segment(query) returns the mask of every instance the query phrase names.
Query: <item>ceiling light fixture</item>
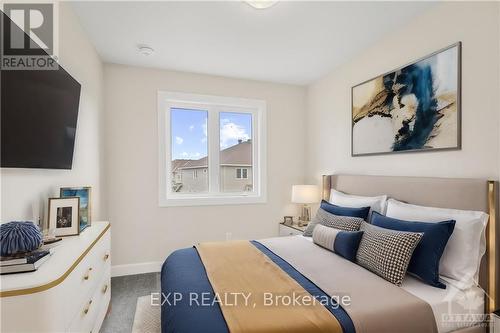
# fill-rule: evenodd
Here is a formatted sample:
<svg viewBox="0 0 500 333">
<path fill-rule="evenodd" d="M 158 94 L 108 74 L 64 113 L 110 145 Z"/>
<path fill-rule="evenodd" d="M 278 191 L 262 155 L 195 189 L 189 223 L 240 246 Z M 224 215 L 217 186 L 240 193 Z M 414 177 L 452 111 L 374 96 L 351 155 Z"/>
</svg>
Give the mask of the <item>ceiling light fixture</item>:
<svg viewBox="0 0 500 333">
<path fill-rule="evenodd" d="M 154 49 L 146 45 L 139 45 L 138 48 L 138 52 L 143 55 L 145 56 L 149 56 L 153 54 L 154 53 Z"/>
<path fill-rule="evenodd" d="M 266 9 L 271 7 L 277 3 L 279 1 L 260 0 L 255 0 L 251 1 L 243 1 L 254 8 L 259 9 Z"/>
</svg>

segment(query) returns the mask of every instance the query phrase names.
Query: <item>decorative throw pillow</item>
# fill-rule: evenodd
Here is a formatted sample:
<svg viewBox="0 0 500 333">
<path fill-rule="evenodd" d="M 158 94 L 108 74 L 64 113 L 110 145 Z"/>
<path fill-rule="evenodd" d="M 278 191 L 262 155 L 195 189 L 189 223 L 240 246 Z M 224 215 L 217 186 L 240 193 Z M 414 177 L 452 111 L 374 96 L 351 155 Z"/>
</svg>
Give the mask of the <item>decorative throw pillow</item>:
<svg viewBox="0 0 500 333">
<path fill-rule="evenodd" d="M 339 216 L 329 213 L 321 208 L 319 208 L 316 215 L 313 219 L 308 225 L 303 235 L 307 237 L 312 237 L 314 228 L 319 224 L 332 228 L 334 228 L 346 231 L 358 231 L 364 219 L 361 218 L 345 216 Z"/>
<path fill-rule="evenodd" d="M 479 279 L 479 270 L 482 256 L 484 255 L 486 248 L 486 242 L 485 231 L 489 215 L 483 212 L 421 206 L 404 203 L 393 199 L 389 199 L 387 207 L 386 214 L 389 217 L 411 221 L 439 222 L 449 220 L 455 220 L 456 222 L 453 233 L 450 238 L 444 251 L 440 263 L 440 273 L 442 278 L 461 290 L 465 290 L 478 283 Z"/>
<path fill-rule="evenodd" d="M 403 232 L 386 229 L 363 222 L 361 226 L 360 230 L 364 231 L 357 254 L 357 262 L 362 266 L 397 286 L 401 286 L 404 277 L 413 252 L 422 237 L 422 233 Z"/>
<path fill-rule="evenodd" d="M 366 221 L 370 210 L 370 206 L 358 208 L 338 206 L 330 203 L 324 200 L 322 200 L 320 207 L 324 210 L 332 214 L 340 216 L 346 216 L 357 217 L 361 218 Z"/>
<path fill-rule="evenodd" d="M 412 232 L 423 232 L 422 238 L 414 251 L 408 267 L 408 272 L 412 273 L 429 285 L 440 288 L 445 289 L 446 285 L 439 281 L 439 265 L 441 257 L 448 241 L 454 229 L 455 224 L 454 220 L 430 223 L 427 222 L 407 221 L 391 218 L 374 212 L 371 217 L 371 222 L 373 225 L 388 229 Z"/>
<path fill-rule="evenodd" d="M 345 193 L 331 189 L 330 197 L 329 202 L 335 205 L 346 207 L 350 207 L 357 208 L 363 207 L 370 206 L 370 211 L 368 215 L 368 219 L 371 219 L 371 212 L 378 212 L 384 214 L 385 212 L 387 199 L 387 195 L 376 196 L 372 197 L 365 196 L 353 195 Z"/>
<path fill-rule="evenodd" d="M 337 229 L 328 227 L 321 225 L 317 225 L 314 229 L 312 239 L 313 237 L 313 242 L 327 249 L 336 253 L 350 261 L 355 261 L 356 255 L 363 232 L 361 231 L 344 231 Z"/>
</svg>

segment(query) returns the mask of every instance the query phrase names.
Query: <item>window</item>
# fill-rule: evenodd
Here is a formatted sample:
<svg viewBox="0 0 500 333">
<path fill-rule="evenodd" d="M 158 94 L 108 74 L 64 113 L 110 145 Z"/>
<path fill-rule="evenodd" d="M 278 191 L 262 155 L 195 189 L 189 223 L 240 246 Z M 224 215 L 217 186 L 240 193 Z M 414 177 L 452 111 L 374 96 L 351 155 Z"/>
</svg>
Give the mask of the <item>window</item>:
<svg viewBox="0 0 500 333">
<path fill-rule="evenodd" d="M 180 173 L 175 173 L 175 182 L 180 183 L 182 183 L 182 174 Z"/>
<path fill-rule="evenodd" d="M 199 109 L 193 109 L 182 107 L 171 107 L 170 112 L 171 137 L 170 144 L 170 167 L 172 179 L 169 183 L 171 187 L 171 191 L 175 193 L 207 193 L 209 189 L 208 177 L 198 178 L 198 172 L 199 168 L 207 168 L 207 155 L 208 147 L 206 137 L 203 130 L 207 122 L 208 116 L 207 110 Z M 187 124 L 195 124 L 200 128 L 196 133 L 193 128 L 186 127 Z M 196 146 L 196 149 L 191 148 Z"/>
<path fill-rule="evenodd" d="M 248 169 L 244 168 L 236 168 L 236 178 L 239 179 L 248 179 Z"/>
<path fill-rule="evenodd" d="M 161 206 L 255 203 L 265 202 L 266 198 L 265 136 L 266 102 L 257 100 L 163 92 L 158 92 L 159 126 L 159 140 L 160 168 L 159 201 Z"/>
</svg>

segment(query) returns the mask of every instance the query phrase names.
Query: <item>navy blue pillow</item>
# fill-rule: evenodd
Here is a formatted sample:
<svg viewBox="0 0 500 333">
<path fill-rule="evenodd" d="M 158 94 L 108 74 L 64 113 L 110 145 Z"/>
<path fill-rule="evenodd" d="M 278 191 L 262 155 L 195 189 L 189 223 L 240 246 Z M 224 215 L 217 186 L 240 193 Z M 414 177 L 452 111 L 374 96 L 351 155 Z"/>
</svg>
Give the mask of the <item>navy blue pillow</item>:
<svg viewBox="0 0 500 333">
<path fill-rule="evenodd" d="M 364 219 L 366 222 L 370 209 L 370 207 L 353 208 L 347 207 L 343 207 L 332 204 L 324 200 L 322 200 L 320 207 L 324 210 L 332 214 L 341 216 L 345 216 L 358 217 Z"/>
<path fill-rule="evenodd" d="M 384 228 L 393 230 L 423 233 L 423 236 L 414 251 L 408 267 L 408 272 L 412 273 L 429 285 L 443 289 L 447 286 L 439 281 L 439 263 L 446 245 L 454 229 L 455 224 L 455 220 L 444 221 L 435 223 L 407 221 L 391 218 L 373 211 L 371 218 L 371 224 Z"/>
<path fill-rule="evenodd" d="M 343 257 L 353 262 L 355 261 L 357 252 L 363 233 L 363 231 L 341 231 L 335 236 L 334 247 L 334 251 Z"/>
</svg>

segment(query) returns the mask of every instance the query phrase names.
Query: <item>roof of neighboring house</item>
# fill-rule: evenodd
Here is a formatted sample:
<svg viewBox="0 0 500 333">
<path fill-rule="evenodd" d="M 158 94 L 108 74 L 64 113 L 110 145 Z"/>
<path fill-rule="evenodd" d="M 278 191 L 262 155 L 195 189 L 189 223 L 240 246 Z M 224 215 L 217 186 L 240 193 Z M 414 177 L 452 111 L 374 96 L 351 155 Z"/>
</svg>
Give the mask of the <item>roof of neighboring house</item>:
<svg viewBox="0 0 500 333">
<path fill-rule="evenodd" d="M 192 160 L 184 159 L 176 159 L 172 161 L 172 171 L 176 171 L 179 168 L 181 168 L 189 163 Z"/>
<path fill-rule="evenodd" d="M 252 144 L 250 140 L 248 141 L 242 142 L 232 146 L 225 149 L 220 152 L 220 165 L 252 165 Z M 177 159 L 172 161 L 172 171 L 175 171 L 176 169 L 195 168 L 200 168 L 207 167 L 207 156 L 197 160 L 193 160 Z"/>
</svg>

